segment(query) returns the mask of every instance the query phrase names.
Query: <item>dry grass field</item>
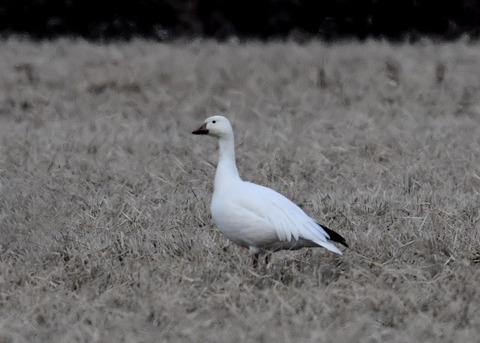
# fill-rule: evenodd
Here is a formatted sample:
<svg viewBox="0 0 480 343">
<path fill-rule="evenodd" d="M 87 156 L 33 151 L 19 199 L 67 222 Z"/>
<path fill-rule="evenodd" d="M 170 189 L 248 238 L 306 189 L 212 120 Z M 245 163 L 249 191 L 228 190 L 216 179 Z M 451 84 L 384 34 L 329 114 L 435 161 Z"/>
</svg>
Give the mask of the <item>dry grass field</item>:
<svg viewBox="0 0 480 343">
<path fill-rule="evenodd" d="M 0 41 L 0 342 L 479 342 L 480 330 L 480 45 L 466 43 L 399 45 L 375 42 L 328 45 L 316 41 L 303 45 L 291 43 L 219 43 L 204 41 L 164 44 L 142 41 L 102 45 L 70 40 L 34 43 L 17 38 Z M 320 248 L 274 253 L 271 263 L 252 270 L 247 251 L 228 243 L 214 227 L 209 211 L 216 157 L 215 139 L 190 135 L 208 115 L 226 112 L 235 126 L 238 165 L 242 178 L 274 188 L 297 202 L 305 211 L 345 237 L 350 246 L 341 257 Z"/>
</svg>

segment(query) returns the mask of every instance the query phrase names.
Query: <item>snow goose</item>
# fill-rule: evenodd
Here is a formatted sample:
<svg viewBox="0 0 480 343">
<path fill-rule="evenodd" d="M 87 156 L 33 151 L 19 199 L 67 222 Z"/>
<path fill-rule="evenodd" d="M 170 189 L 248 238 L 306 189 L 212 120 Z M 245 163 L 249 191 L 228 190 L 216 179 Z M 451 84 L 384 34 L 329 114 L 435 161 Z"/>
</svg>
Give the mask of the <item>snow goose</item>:
<svg viewBox="0 0 480 343">
<path fill-rule="evenodd" d="M 244 181 L 240 177 L 236 166 L 234 146 L 234 133 L 229 120 L 225 117 L 216 115 L 206 119 L 202 126 L 191 133 L 198 135 L 209 135 L 218 139 L 219 156 L 214 183 L 214 190 L 211 203 L 211 212 L 214 222 L 222 234 L 238 245 L 248 248 L 253 260 L 253 266 L 257 268 L 259 254 L 269 251 L 276 251 L 284 249 L 296 250 L 305 247 L 323 247 L 338 254 L 343 254 L 332 242 L 336 242 L 348 247 L 347 243 L 341 235 L 318 223 L 287 198 L 274 190 L 260 185 Z"/>
</svg>

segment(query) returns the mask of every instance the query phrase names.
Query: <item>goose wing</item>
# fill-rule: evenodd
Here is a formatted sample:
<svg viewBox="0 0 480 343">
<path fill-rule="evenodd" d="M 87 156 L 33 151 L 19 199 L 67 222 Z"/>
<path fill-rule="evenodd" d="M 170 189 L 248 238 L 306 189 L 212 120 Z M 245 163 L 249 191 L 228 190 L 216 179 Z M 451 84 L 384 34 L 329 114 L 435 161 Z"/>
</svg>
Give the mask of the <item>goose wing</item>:
<svg viewBox="0 0 480 343">
<path fill-rule="evenodd" d="M 300 208 L 286 197 L 275 191 L 269 188 L 248 182 L 243 182 L 242 189 L 238 194 L 237 201 L 237 205 L 241 206 L 258 217 L 262 218 L 265 222 L 269 224 L 268 230 L 273 230 L 276 236 L 279 241 L 289 241 L 303 239 L 311 241 L 335 253 L 341 254 L 341 251 L 330 241 L 331 237 L 323 227 L 317 223 Z"/>
</svg>

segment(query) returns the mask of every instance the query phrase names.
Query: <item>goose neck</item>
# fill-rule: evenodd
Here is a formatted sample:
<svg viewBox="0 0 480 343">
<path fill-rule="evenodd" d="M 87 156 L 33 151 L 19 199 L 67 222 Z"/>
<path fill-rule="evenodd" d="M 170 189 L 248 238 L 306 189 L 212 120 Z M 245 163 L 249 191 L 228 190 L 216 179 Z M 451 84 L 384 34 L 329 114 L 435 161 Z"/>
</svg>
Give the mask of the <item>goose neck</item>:
<svg viewBox="0 0 480 343">
<path fill-rule="evenodd" d="M 223 137 L 219 139 L 219 156 L 217 168 L 215 178 L 215 189 L 219 188 L 224 183 L 230 183 L 236 179 L 240 179 L 236 165 L 235 157 L 234 142 L 233 137 Z"/>
</svg>

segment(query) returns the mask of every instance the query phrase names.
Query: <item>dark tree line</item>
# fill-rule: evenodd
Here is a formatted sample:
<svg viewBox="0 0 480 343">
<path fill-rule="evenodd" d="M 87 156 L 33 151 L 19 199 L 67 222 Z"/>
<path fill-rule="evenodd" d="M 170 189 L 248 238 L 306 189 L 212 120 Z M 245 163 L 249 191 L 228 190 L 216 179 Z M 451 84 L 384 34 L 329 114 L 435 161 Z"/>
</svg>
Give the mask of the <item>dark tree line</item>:
<svg viewBox="0 0 480 343">
<path fill-rule="evenodd" d="M 38 38 L 48 38 L 64 35 L 82 36 L 91 39 L 127 39 L 138 36 L 162 40 L 180 37 L 211 37 L 223 39 L 233 36 L 243 39 L 254 38 L 262 39 L 288 37 L 293 38 L 303 38 L 315 36 L 327 40 L 350 38 L 384 37 L 390 39 L 415 39 L 424 36 L 446 39 L 453 39 L 465 34 L 477 39 L 480 32 L 480 0 L 229 0 L 96 0 L 0 0 L 0 31 L 3 35 L 24 34 Z"/>
</svg>

